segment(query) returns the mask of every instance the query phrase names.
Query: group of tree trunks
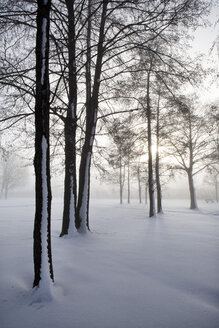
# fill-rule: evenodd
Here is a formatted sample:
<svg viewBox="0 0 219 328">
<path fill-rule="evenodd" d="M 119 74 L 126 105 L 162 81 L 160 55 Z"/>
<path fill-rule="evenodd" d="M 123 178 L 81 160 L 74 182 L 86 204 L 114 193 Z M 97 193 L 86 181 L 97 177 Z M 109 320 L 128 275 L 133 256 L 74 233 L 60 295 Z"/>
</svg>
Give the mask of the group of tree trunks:
<svg viewBox="0 0 219 328">
<path fill-rule="evenodd" d="M 65 173 L 64 184 L 64 204 L 61 236 L 77 231 L 83 233 L 90 229 L 89 218 L 90 176 L 91 162 L 100 104 L 100 96 L 102 101 L 108 97 L 114 98 L 117 91 L 121 94 L 126 90 L 113 90 L 121 82 L 118 77 L 131 75 L 134 81 L 136 72 L 146 76 L 144 87 L 145 96 L 139 98 L 144 99 L 143 111 L 147 120 L 148 164 L 148 182 L 150 202 L 149 216 L 155 216 L 154 187 L 152 152 L 152 131 L 151 124 L 153 117 L 151 101 L 151 85 L 157 77 L 168 88 L 168 81 L 158 68 L 161 62 L 170 67 L 168 75 L 181 74 L 170 62 L 175 62 L 179 67 L 183 65 L 166 53 L 162 42 L 167 45 L 171 39 L 177 38 L 177 24 L 181 24 L 187 27 L 194 23 L 206 10 L 208 2 L 203 0 L 157 1 L 113 1 L 107 0 L 91 1 L 64 0 L 66 1 L 37 0 L 36 37 L 36 76 L 34 98 L 35 96 L 35 154 L 34 163 L 36 179 L 36 208 L 34 230 L 34 264 L 35 270 L 34 287 L 39 287 L 44 278 L 53 280 L 53 273 L 51 249 L 51 234 L 50 229 L 51 209 L 50 160 L 50 112 L 62 121 L 64 128 Z M 159 154 L 157 150 L 156 164 L 156 179 L 158 212 L 162 212 L 159 164 Z M 77 180 L 76 160 L 77 152 L 77 133 L 79 125 L 83 135 L 80 141 L 80 160 L 79 175 Z M 160 110 L 158 100 L 157 115 L 157 149 L 159 148 L 159 138 Z M 188 174 L 191 193 L 193 193 L 192 165 L 186 168 Z M 35 24 L 29 22 L 29 18 L 21 22 L 17 17 L 15 23 L 30 28 Z M 120 199 L 122 199 L 123 173 L 120 164 Z M 82 110 L 78 116 L 79 94 L 84 96 Z M 50 22 L 58 29 L 54 31 L 50 29 Z M 121 163 L 123 154 L 120 148 L 119 160 Z M 57 82 L 51 91 L 50 74 L 53 85 Z M 10 86 L 17 88 L 13 79 Z M 195 202 L 195 197 L 190 207 L 194 208 Z M 183 79 L 190 78 L 185 73 Z M 143 59 L 144 65 L 139 64 Z M 58 105 L 54 105 L 55 99 Z"/>
</svg>

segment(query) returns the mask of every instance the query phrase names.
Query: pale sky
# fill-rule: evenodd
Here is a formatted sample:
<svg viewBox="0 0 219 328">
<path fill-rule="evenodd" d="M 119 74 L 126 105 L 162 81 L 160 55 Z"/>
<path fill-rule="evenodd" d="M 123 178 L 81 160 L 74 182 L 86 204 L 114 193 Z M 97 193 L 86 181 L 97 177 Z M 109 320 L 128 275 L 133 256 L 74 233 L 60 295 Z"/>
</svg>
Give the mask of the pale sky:
<svg viewBox="0 0 219 328">
<path fill-rule="evenodd" d="M 193 49 L 195 53 L 199 53 L 201 52 L 205 54 L 205 55 L 209 55 L 210 50 L 219 35 L 219 7 L 215 8 L 209 16 L 208 19 L 212 25 L 213 26 L 205 27 L 199 27 L 194 33 Z M 214 47 L 213 52 L 214 56 L 218 52 L 216 51 L 216 47 Z"/>
</svg>

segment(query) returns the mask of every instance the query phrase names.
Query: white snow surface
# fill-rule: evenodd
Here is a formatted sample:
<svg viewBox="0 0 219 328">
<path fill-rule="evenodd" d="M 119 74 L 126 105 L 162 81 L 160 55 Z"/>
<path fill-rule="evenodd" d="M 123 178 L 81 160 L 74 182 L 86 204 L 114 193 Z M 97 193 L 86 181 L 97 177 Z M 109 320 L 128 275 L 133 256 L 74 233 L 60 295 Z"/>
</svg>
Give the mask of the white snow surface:
<svg viewBox="0 0 219 328">
<path fill-rule="evenodd" d="M 1 328 L 33 328 L 37 327 L 56 328 L 204 328 L 219 328 L 219 209 L 217 203 L 207 204 L 199 201 L 199 210 L 194 211 L 187 209 L 188 201 L 163 201 L 164 214 L 153 218 L 148 218 L 148 208 L 133 201 L 130 205 L 119 205 L 117 200 L 91 200 L 91 211 L 90 220 L 92 232 L 80 235 L 76 234 L 70 238 L 60 238 L 62 211 L 62 200 L 53 199 L 52 214 L 52 239 L 55 282 L 52 286 L 52 300 L 34 303 L 32 290 L 33 274 L 32 251 L 32 235 L 34 216 L 34 203 L 31 199 L 7 200 L 0 200 L 0 323 Z"/>
</svg>

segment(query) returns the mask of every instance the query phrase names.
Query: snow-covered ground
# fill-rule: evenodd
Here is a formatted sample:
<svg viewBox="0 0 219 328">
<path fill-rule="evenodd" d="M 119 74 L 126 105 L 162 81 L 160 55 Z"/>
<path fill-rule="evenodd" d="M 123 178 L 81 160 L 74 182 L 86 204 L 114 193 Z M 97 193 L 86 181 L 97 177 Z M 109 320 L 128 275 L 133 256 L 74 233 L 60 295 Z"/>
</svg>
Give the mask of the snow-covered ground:
<svg viewBox="0 0 219 328">
<path fill-rule="evenodd" d="M 199 203 L 200 210 L 194 211 L 187 209 L 188 201 L 164 201 L 165 213 L 152 219 L 148 219 L 148 210 L 145 205 L 140 205 L 136 202 L 120 206 L 117 201 L 107 200 L 91 201 L 91 224 L 92 232 L 85 235 L 77 235 L 72 238 L 59 238 L 61 227 L 62 201 L 58 199 L 53 200 L 52 223 L 52 240 L 55 283 L 52 289 L 53 298 L 51 302 L 32 303 L 33 266 L 32 259 L 32 236 L 34 212 L 33 201 L 26 199 L 0 201 L 0 328 L 7 328 L 136 328 L 219 328 L 219 209 L 217 204 Z"/>
</svg>

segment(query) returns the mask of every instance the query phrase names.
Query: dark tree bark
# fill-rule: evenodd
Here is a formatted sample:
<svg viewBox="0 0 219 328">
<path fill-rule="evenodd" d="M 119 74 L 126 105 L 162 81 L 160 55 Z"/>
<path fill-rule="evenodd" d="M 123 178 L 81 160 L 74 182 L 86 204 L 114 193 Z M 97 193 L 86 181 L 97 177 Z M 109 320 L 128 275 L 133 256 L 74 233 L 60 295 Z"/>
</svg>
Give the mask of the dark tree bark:
<svg viewBox="0 0 219 328">
<path fill-rule="evenodd" d="M 49 86 L 49 72 L 48 68 L 49 64 L 48 60 L 49 52 L 49 29 L 51 0 L 38 0 L 37 23 L 36 54 L 36 92 L 35 115 L 35 156 L 34 160 L 35 174 L 35 191 L 36 203 L 34 229 L 34 278 L 33 287 L 39 287 L 42 280 L 53 280 L 53 273 L 51 249 L 51 234 L 50 230 L 51 210 L 51 196 L 50 173 L 49 118 L 49 97 L 50 93 Z"/>
<path fill-rule="evenodd" d="M 69 233 L 69 228 L 71 225 L 71 232 L 73 231 L 75 224 L 76 202 L 77 197 L 76 184 L 76 147 L 75 143 L 77 119 L 76 115 L 77 107 L 77 76 L 76 69 L 75 46 L 75 29 L 74 6 L 74 1 L 70 0 L 65 0 L 68 14 L 68 84 L 69 88 L 68 93 L 69 96 L 68 103 L 67 115 L 64 122 L 65 144 L 65 173 L 64 196 L 64 206 L 61 236 L 65 235 Z"/>
<path fill-rule="evenodd" d="M 100 80 L 102 69 L 102 63 L 104 52 L 104 48 L 103 44 L 104 40 L 104 31 L 106 19 L 106 13 L 108 2 L 108 0 L 103 0 L 102 8 L 101 21 L 99 31 L 99 40 L 97 48 L 97 57 L 96 61 L 94 79 L 93 83 L 92 94 L 86 105 L 86 124 L 85 139 L 84 144 L 82 150 L 80 166 L 79 175 L 79 188 L 77 209 L 76 224 L 76 228 L 81 232 L 85 232 L 90 229 L 89 226 L 89 208 L 90 186 L 90 171 L 92 152 L 97 120 L 98 105 L 99 101 L 99 96 Z"/>
<path fill-rule="evenodd" d="M 156 162 L 155 166 L 156 178 L 157 198 L 157 211 L 158 213 L 162 213 L 162 195 L 161 191 L 160 174 L 160 164 L 159 151 L 160 133 L 160 94 L 158 97 L 157 113 L 157 117 L 156 136 L 156 142 L 157 140 L 156 149 Z"/>
<path fill-rule="evenodd" d="M 154 187 L 153 170 L 152 151 L 151 149 L 152 145 L 152 140 L 151 121 L 151 115 L 150 96 L 150 71 L 149 69 L 147 76 L 147 102 L 147 106 L 146 110 L 147 116 L 147 122 L 148 132 L 147 130 L 148 136 L 148 181 L 149 197 L 149 201 L 150 205 L 149 210 L 149 217 L 153 217 L 155 215 L 155 211 L 154 192 Z"/>
<path fill-rule="evenodd" d="M 88 15 L 87 30 L 87 49 L 86 72 L 86 103 L 87 105 L 90 103 L 91 97 L 91 27 L 92 29 L 91 20 L 92 13 L 91 6 L 91 1 L 93 0 L 88 0 L 88 10 L 87 17 Z"/>
</svg>

